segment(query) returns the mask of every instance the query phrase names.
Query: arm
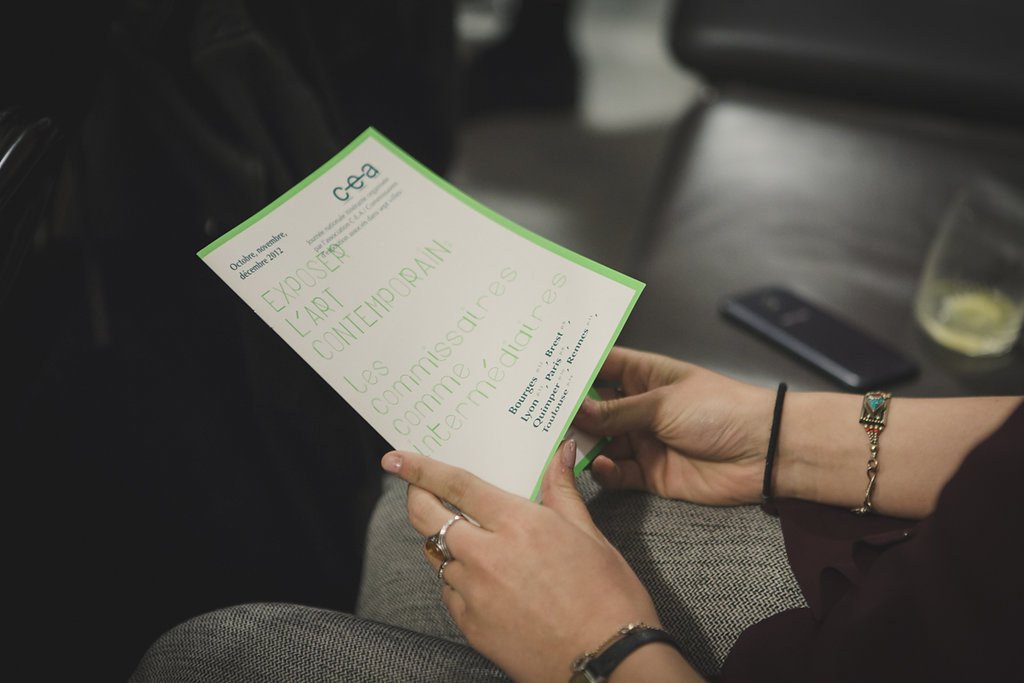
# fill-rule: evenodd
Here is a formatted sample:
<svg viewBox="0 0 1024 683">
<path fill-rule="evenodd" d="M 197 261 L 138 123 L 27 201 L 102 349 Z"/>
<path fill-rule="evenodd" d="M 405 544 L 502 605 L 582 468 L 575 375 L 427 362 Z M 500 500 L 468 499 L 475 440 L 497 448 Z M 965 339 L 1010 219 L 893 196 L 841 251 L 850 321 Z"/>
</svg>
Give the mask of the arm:
<svg viewBox="0 0 1024 683">
<path fill-rule="evenodd" d="M 1020 402 L 1020 397 L 994 397 L 931 399 L 894 398 L 889 409 L 888 424 L 879 439 L 879 472 L 873 496 L 873 506 L 880 514 L 921 519 L 933 511 L 940 492 L 975 446 L 1001 425 Z M 781 427 L 775 478 L 775 495 L 846 507 L 855 507 L 862 504 L 867 483 L 866 468 L 869 455 L 867 436 L 858 421 L 862 396 L 833 393 L 796 393 L 786 398 Z"/>
<path fill-rule="evenodd" d="M 593 462 L 594 477 L 609 488 L 637 488 L 708 504 L 734 504 L 759 502 L 775 394 L 772 390 L 739 383 L 702 368 L 661 356 L 617 347 L 610 354 L 599 377 L 622 384 L 625 396 L 604 401 L 585 401 L 575 423 L 586 431 L 616 436 L 604 455 Z M 891 401 L 888 424 L 880 438 L 878 479 L 873 497 L 874 508 L 882 514 L 919 518 L 931 513 L 939 492 L 974 446 L 998 427 L 1021 401 L 1020 397 L 933 399 L 907 399 L 896 396 Z M 861 505 L 867 483 L 868 440 L 858 420 L 862 396 L 852 394 L 791 392 L 785 399 L 773 483 L 774 495 L 848 507 Z"/>
</svg>

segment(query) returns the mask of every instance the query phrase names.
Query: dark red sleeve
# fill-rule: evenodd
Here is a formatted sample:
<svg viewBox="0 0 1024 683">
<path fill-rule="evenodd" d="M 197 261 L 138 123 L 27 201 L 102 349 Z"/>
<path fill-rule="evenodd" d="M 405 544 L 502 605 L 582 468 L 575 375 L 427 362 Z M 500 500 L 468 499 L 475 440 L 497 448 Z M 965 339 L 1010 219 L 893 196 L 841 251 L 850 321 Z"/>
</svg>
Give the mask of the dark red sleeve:
<svg viewBox="0 0 1024 683">
<path fill-rule="evenodd" d="M 780 501 L 779 512 L 791 564 L 810 607 L 788 611 L 749 627 L 740 637 L 725 664 L 722 681 L 997 681 L 1024 680 L 1024 403 L 1001 427 L 972 452 L 942 492 L 934 514 L 919 522 L 881 517 L 860 517 L 842 509 L 795 501 Z"/>
</svg>

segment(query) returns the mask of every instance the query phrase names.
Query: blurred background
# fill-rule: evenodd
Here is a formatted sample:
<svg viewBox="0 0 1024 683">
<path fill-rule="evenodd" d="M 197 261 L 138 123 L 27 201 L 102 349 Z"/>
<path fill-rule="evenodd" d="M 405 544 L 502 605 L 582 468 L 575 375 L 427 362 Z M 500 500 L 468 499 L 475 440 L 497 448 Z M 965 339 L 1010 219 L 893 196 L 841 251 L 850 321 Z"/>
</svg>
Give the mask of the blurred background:
<svg viewBox="0 0 1024 683">
<path fill-rule="evenodd" d="M 460 3 L 458 21 L 462 60 L 480 70 L 494 64 L 488 77 L 494 90 L 515 89 L 515 66 L 529 83 L 518 87 L 528 94 L 505 93 L 503 102 L 476 84 L 485 78 L 473 69 L 463 87 L 467 114 L 460 133 L 449 178 L 467 193 L 527 228 L 620 271 L 628 268 L 637 230 L 651 208 L 659 162 L 667 140 L 685 110 L 696 102 L 700 80 L 671 57 L 668 39 L 669 19 L 674 3 L 667 0 L 541 2 L 546 12 L 537 11 L 537 25 L 516 26 L 520 2 L 468 0 Z M 521 61 L 533 51 L 546 66 L 531 70 Z M 504 62 L 491 56 L 504 50 L 518 53 Z M 543 95 L 545 90 L 557 92 L 562 99 Z M 550 66 L 571 61 L 572 68 Z M 525 31 L 524 38 L 516 38 L 515 31 Z"/>
</svg>

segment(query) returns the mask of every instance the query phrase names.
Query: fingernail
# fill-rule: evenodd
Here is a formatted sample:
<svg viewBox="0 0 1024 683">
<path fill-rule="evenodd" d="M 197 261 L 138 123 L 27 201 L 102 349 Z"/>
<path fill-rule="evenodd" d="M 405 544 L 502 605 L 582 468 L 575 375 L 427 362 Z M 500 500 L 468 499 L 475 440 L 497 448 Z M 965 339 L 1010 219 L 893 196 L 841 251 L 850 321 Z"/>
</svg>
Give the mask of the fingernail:
<svg viewBox="0 0 1024 683">
<path fill-rule="evenodd" d="M 381 465 L 384 470 L 391 473 L 396 474 L 400 471 L 402 460 L 401 456 L 397 453 L 393 452 L 388 452 L 381 458 Z"/>
<path fill-rule="evenodd" d="M 564 466 L 570 469 L 574 467 L 576 459 L 577 447 L 576 441 L 573 439 L 569 439 L 563 446 L 561 454 L 562 462 Z"/>
</svg>

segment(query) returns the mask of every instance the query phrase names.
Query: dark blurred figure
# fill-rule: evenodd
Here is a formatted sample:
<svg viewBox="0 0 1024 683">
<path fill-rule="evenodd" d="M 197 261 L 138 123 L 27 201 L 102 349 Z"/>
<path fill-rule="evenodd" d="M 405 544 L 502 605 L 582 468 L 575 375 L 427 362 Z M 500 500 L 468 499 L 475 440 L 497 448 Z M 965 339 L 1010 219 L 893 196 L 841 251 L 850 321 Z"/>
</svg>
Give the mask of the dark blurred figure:
<svg viewBox="0 0 1024 683">
<path fill-rule="evenodd" d="M 378 487 L 377 457 L 385 446 L 366 424 L 195 256 L 196 251 L 244 220 L 327 160 L 370 124 L 442 174 L 451 158 L 455 115 L 454 2 L 407 0 L 336 2 L 249 0 L 134 0 L 100 3 L 31 1 L 5 7 L 0 76 L 0 144 L 38 155 L 39 164 L 0 166 L 0 231 L 3 241 L 5 395 L 2 433 L 12 545 L 5 549 L 15 601 L 6 667 L 12 680 L 125 680 L 146 647 L 168 627 L 211 608 L 254 600 L 279 600 L 352 610 L 359 575 L 364 526 Z"/>
<path fill-rule="evenodd" d="M 506 111 L 566 111 L 574 109 L 580 99 L 579 62 L 569 35 L 569 24 L 574 4 L 573 0 L 520 0 L 509 31 L 492 45 L 487 46 L 472 58 L 466 70 L 463 111 L 469 118 Z"/>
</svg>

